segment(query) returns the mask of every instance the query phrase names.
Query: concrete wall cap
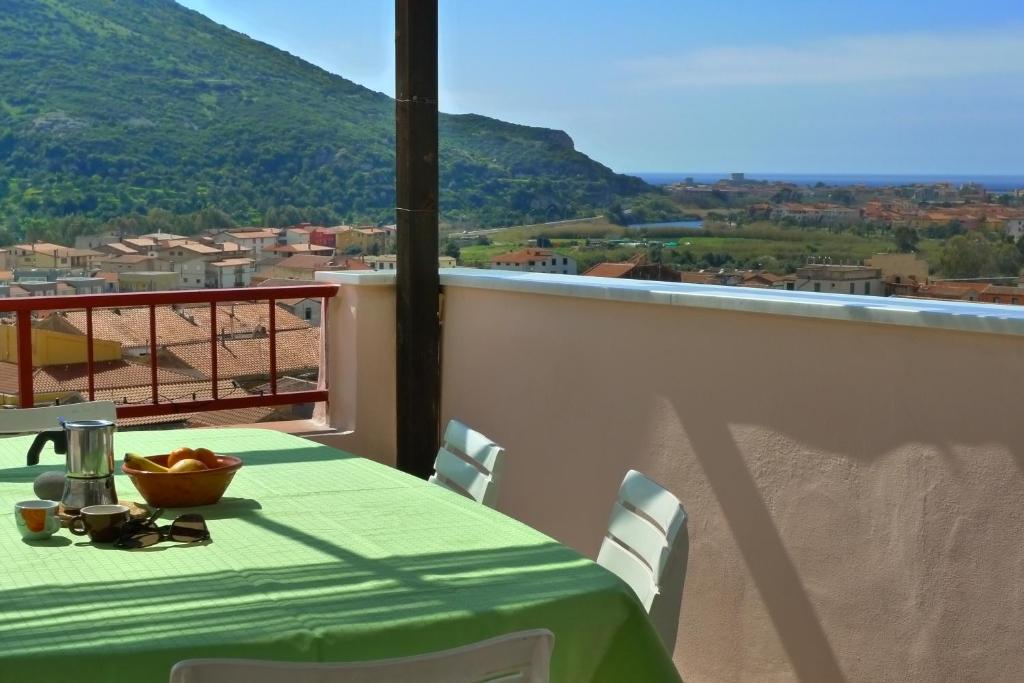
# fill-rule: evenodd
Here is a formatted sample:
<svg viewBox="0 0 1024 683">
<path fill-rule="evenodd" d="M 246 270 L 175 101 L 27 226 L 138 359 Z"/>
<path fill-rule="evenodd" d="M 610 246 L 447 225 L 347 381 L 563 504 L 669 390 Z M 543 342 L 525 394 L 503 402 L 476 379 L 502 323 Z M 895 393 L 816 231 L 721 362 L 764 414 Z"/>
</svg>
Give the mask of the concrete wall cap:
<svg viewBox="0 0 1024 683">
<path fill-rule="evenodd" d="M 1024 335 L 1024 306 L 807 292 L 712 285 L 623 280 L 608 278 L 462 268 L 440 269 L 441 286 L 497 290 L 502 291 L 636 303 L 667 305 L 872 323 L 1003 334 Z M 394 286 L 395 272 L 317 272 L 315 280 L 355 286 Z"/>
</svg>

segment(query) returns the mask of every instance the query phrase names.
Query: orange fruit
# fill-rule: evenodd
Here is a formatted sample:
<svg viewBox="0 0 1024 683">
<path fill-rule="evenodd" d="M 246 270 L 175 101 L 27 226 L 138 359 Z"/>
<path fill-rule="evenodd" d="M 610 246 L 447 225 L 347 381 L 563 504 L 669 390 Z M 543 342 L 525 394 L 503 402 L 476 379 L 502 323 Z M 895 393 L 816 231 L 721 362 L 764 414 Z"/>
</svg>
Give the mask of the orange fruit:
<svg viewBox="0 0 1024 683">
<path fill-rule="evenodd" d="M 186 459 L 195 459 L 195 454 L 192 448 L 182 447 L 171 451 L 167 459 L 166 466 L 170 468 L 176 464 L 176 463 Z"/>
<path fill-rule="evenodd" d="M 206 465 L 200 461 L 195 459 L 188 458 L 180 460 L 173 465 L 169 470 L 171 473 L 191 472 L 203 470 L 207 469 Z"/>
<path fill-rule="evenodd" d="M 192 457 L 201 462 L 208 468 L 215 468 L 220 466 L 220 463 L 216 455 L 211 450 L 201 447 L 194 450 Z"/>
</svg>

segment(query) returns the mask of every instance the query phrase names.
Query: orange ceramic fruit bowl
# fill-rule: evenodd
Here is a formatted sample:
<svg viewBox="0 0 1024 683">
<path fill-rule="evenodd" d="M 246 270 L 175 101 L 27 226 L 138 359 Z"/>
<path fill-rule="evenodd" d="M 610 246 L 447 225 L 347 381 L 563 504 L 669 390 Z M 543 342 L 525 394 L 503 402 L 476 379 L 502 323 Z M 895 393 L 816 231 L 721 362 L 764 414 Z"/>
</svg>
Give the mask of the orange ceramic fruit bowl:
<svg viewBox="0 0 1024 683">
<path fill-rule="evenodd" d="M 150 506 L 171 508 L 210 505 L 216 503 L 223 495 L 236 472 L 242 465 L 242 460 L 233 456 L 217 456 L 218 467 L 203 470 L 184 472 L 152 472 L 137 470 L 122 463 L 122 471 L 127 474 L 144 499 Z M 165 466 L 169 455 L 147 456 L 153 462 Z"/>
</svg>

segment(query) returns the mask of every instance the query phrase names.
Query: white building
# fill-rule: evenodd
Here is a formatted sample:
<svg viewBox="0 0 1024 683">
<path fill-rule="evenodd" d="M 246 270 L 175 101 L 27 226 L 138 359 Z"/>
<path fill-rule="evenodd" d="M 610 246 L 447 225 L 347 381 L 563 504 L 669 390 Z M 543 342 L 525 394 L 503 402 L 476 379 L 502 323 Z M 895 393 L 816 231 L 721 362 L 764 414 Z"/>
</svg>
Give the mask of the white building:
<svg viewBox="0 0 1024 683">
<path fill-rule="evenodd" d="M 237 244 L 243 248 L 248 249 L 250 254 L 256 261 L 260 261 L 263 256 L 264 249 L 276 246 L 278 238 L 278 230 L 269 228 L 253 228 L 241 230 L 225 231 L 216 234 L 213 239 L 215 243 L 220 244 L 227 242 Z"/>
<path fill-rule="evenodd" d="M 233 288 L 250 286 L 252 275 L 255 271 L 255 261 L 250 258 L 230 258 L 208 263 L 206 269 L 206 287 L 211 288 Z"/>
<path fill-rule="evenodd" d="M 313 226 L 300 226 L 296 227 L 290 227 L 285 229 L 285 239 L 286 245 L 305 244 L 309 244 L 310 240 L 310 236 Z"/>
<path fill-rule="evenodd" d="M 313 326 L 319 326 L 321 321 L 322 303 L 320 299 L 306 298 L 301 298 L 297 299 L 281 299 L 277 300 L 277 304 L 297 317 L 307 322 Z"/>
<path fill-rule="evenodd" d="M 397 264 L 397 256 L 392 254 L 387 255 L 375 256 L 366 256 L 362 257 L 362 261 L 372 269 L 376 271 L 392 271 L 396 270 Z M 452 268 L 456 267 L 456 259 L 449 256 L 438 256 L 438 262 L 439 268 Z"/>
<path fill-rule="evenodd" d="M 809 264 L 796 270 L 793 290 L 854 295 L 862 295 L 885 296 L 885 287 L 881 268 L 851 265 Z"/>
<path fill-rule="evenodd" d="M 219 248 L 189 240 L 182 241 L 169 241 L 158 251 L 155 263 L 156 270 L 174 272 L 178 274 L 178 289 L 199 289 L 204 287 L 207 279 L 207 264 L 223 259 L 223 253 Z"/>
<path fill-rule="evenodd" d="M 491 260 L 491 269 L 497 269 L 545 273 L 568 274 L 573 275 L 577 274 L 577 265 L 574 259 L 554 252 L 548 249 L 530 248 L 495 256 Z"/>
<path fill-rule="evenodd" d="M 1024 236 L 1024 218 L 1016 218 L 1012 219 L 1008 219 L 1004 226 L 1004 233 L 1008 236 L 1015 240 L 1019 239 L 1022 236 Z"/>
</svg>

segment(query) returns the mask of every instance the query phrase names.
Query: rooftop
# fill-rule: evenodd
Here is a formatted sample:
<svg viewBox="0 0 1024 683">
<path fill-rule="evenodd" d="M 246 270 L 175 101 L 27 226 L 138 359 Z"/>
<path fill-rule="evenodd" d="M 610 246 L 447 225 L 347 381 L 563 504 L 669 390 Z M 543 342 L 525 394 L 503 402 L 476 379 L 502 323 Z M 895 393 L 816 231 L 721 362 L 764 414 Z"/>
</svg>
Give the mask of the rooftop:
<svg viewBox="0 0 1024 683">
<path fill-rule="evenodd" d="M 236 379 L 266 375 L 269 364 L 269 337 L 231 339 L 221 342 L 218 348 L 217 374 L 220 379 Z M 277 339 L 278 356 L 277 363 L 278 371 L 293 374 L 315 374 L 320 368 L 319 339 L 319 328 L 307 328 L 278 332 Z M 205 377 L 212 377 L 212 366 L 209 340 L 196 343 L 171 345 L 166 348 L 166 356 L 198 371 Z"/>
</svg>

